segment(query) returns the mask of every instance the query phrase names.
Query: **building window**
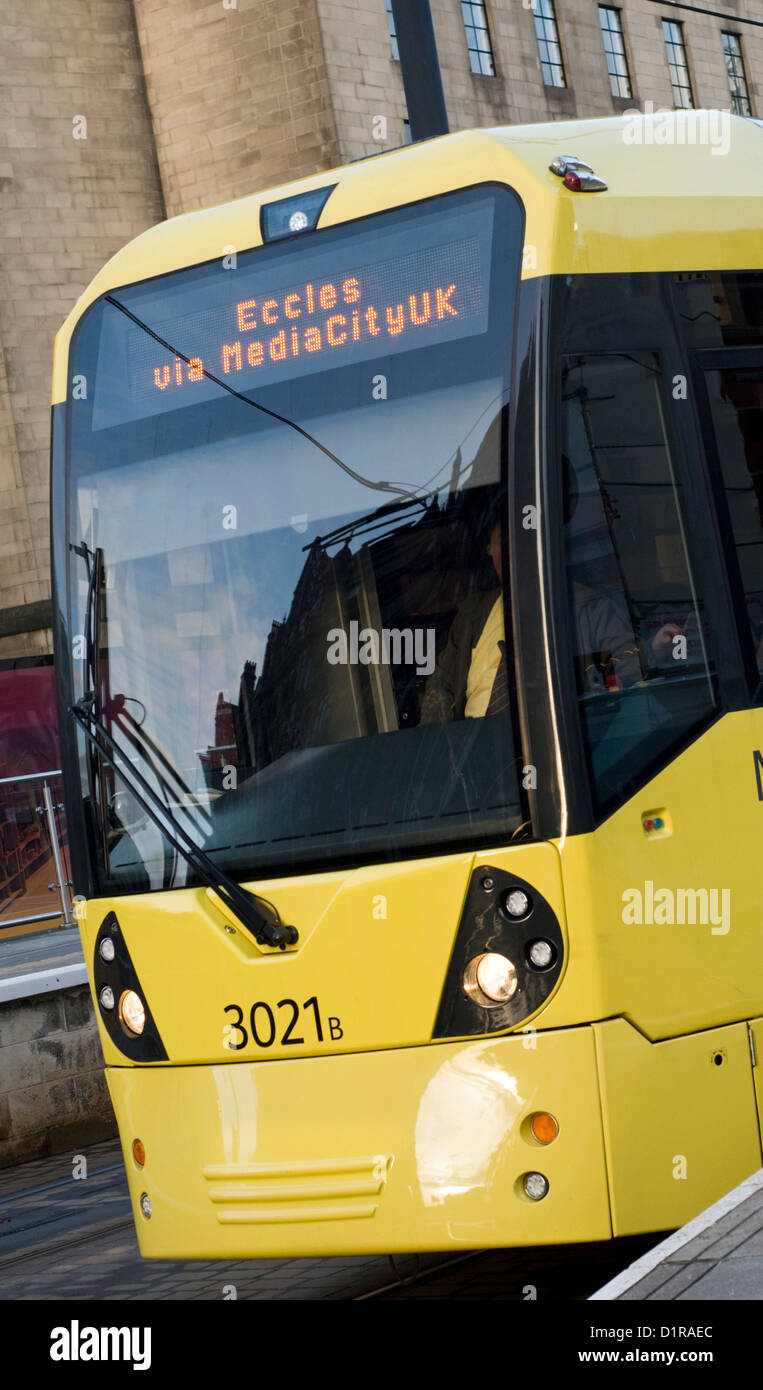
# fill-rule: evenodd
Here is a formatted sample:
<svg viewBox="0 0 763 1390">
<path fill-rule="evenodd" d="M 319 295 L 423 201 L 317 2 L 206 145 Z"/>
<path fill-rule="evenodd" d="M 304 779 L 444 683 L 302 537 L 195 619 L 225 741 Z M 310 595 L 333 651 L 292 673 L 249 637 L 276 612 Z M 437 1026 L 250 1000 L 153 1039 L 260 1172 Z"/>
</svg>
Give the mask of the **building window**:
<svg viewBox="0 0 763 1390">
<path fill-rule="evenodd" d="M 620 10 L 605 6 L 599 6 L 599 16 L 612 96 L 630 98 L 632 91 L 626 55 Z"/>
<path fill-rule="evenodd" d="M 743 116 L 751 116 L 752 112 L 741 46 L 741 39 L 737 34 L 730 32 L 722 32 L 722 42 L 732 100 L 732 113 Z"/>
<path fill-rule="evenodd" d="M 674 105 L 677 109 L 693 108 L 693 97 L 687 56 L 683 36 L 683 24 L 675 22 L 663 20 L 662 25 L 671 80 Z"/>
<path fill-rule="evenodd" d="M 533 8 L 534 20 L 544 84 L 550 86 L 561 88 L 567 87 L 554 7 L 553 0 L 535 0 Z"/>
<path fill-rule="evenodd" d="M 392 10 L 391 0 L 385 0 L 387 18 L 390 40 L 392 56 L 395 61 L 399 61 L 399 48 L 396 33 L 394 16 Z"/>
<path fill-rule="evenodd" d="M 463 0 L 461 5 L 471 69 L 473 73 L 491 76 L 495 76 L 495 66 L 485 7 L 481 0 L 476 3 L 468 3 Z"/>
</svg>

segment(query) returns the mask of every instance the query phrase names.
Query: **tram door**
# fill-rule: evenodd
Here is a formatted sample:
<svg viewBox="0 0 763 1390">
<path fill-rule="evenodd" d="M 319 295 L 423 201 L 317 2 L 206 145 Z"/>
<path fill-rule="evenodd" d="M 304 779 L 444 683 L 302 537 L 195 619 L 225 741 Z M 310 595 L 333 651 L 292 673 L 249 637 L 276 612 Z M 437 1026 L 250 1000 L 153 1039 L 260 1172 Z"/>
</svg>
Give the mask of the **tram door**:
<svg viewBox="0 0 763 1390">
<path fill-rule="evenodd" d="M 592 836 L 571 836 L 561 850 L 566 897 L 580 906 L 575 929 L 580 952 L 587 936 L 600 963 L 593 1017 L 624 1013 L 651 1040 L 673 1037 L 763 1013 L 763 940 L 758 864 L 763 836 L 763 709 L 739 708 L 723 715 L 719 628 L 734 621 L 733 607 L 718 605 L 718 590 L 726 588 L 716 561 L 697 547 L 698 508 L 705 508 L 693 461 L 679 460 L 669 375 L 657 351 L 567 356 L 562 363 L 562 448 L 566 574 L 580 730 L 597 827 Z M 744 362 L 705 363 L 712 429 L 710 465 L 717 475 L 716 506 L 725 510 L 734 545 L 725 549 L 749 615 L 745 635 L 752 693 L 755 669 L 763 670 L 763 491 L 761 365 L 746 355 Z M 755 751 L 762 755 L 756 782 Z"/>
<path fill-rule="evenodd" d="M 749 385 L 724 384 L 723 372 L 709 383 L 718 407 L 719 457 L 708 461 L 718 475 L 713 508 L 698 456 L 688 451 L 671 389 L 673 373 L 658 351 L 567 356 L 562 365 L 561 402 L 566 580 L 579 726 L 596 827 L 592 834 L 570 835 L 560 849 L 570 940 L 567 990 L 586 980 L 586 960 L 594 961 L 589 1005 L 595 1024 L 611 1167 L 618 1175 L 611 1216 L 617 1234 L 687 1220 L 761 1165 L 759 1069 L 753 1068 L 747 1020 L 763 1015 L 763 940 L 759 875 L 763 804 L 757 797 L 753 751 L 763 747 L 763 711 L 753 707 L 753 645 L 763 650 L 751 607 L 763 590 L 763 528 L 758 498 L 760 408 Z M 752 616 L 745 632 L 751 694 L 744 700 L 739 642 L 727 640 L 736 620 L 714 531 L 714 515 L 725 507 L 732 515 Z M 724 666 L 730 649 L 737 677 L 735 708 Z M 726 545 L 726 564 L 738 563 Z"/>
</svg>

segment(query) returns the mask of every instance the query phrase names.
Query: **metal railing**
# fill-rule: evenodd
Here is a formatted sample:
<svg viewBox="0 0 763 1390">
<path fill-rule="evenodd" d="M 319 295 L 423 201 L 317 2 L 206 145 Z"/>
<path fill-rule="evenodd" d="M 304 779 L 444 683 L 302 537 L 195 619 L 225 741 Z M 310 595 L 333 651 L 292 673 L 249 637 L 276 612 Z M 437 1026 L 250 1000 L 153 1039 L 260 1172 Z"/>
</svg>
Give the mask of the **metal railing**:
<svg viewBox="0 0 763 1390">
<path fill-rule="evenodd" d="M 43 772 L 0 778 L 0 932 L 8 928 L 61 920 L 61 926 L 70 927 L 75 925 L 70 894 L 71 885 L 65 865 L 65 823 L 63 819 L 63 802 L 54 800 L 50 782 L 61 777 L 60 768 Z M 28 883 L 52 859 L 55 881 L 47 885 L 48 890 L 58 894 L 60 905 L 55 911 L 38 912 L 7 918 L 3 915 L 6 908 L 29 894 Z M 30 797 L 29 793 L 38 788 L 39 793 Z M 13 789 L 9 795 L 5 789 Z"/>
</svg>

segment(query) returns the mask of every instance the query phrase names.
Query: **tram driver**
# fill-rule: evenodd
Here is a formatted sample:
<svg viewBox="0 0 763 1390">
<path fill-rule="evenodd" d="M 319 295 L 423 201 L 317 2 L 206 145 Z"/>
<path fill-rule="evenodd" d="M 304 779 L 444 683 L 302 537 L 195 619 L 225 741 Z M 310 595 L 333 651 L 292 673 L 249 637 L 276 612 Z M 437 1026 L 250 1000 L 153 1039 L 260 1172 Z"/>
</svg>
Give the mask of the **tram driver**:
<svg viewBox="0 0 763 1390">
<path fill-rule="evenodd" d="M 503 612 L 501 523 L 491 518 L 487 550 L 499 582 L 496 587 L 468 596 L 457 609 L 446 643 L 427 682 L 421 704 L 420 723 L 427 724 L 500 713 L 509 706 L 509 674 Z M 643 678 L 640 646 L 626 617 L 608 595 L 573 581 L 572 590 L 577 642 L 576 646 L 581 692 L 623 688 L 634 685 Z M 681 630 L 675 622 L 664 623 L 648 644 L 647 657 L 659 667 L 670 659 L 673 639 Z"/>
</svg>

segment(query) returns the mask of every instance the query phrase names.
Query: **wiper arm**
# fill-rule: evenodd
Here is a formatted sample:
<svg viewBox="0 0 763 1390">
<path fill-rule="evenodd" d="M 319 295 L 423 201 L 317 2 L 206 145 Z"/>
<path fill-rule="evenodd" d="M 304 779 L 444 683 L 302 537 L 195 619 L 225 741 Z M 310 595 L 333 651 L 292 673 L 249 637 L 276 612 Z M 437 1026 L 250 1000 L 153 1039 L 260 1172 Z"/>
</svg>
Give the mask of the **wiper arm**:
<svg viewBox="0 0 763 1390">
<path fill-rule="evenodd" d="M 259 944 L 266 944 L 283 949 L 299 940 L 297 928 L 283 923 L 272 904 L 248 892 L 215 865 L 174 818 L 141 772 L 132 765 L 129 769 L 117 760 L 122 751 L 96 713 L 96 698 L 94 690 L 88 690 L 79 701 L 70 707 L 70 713 L 102 760 L 114 769 L 136 800 L 176 851 L 184 858 L 198 876 L 221 900 Z"/>
<path fill-rule="evenodd" d="M 103 551 L 98 547 L 91 551 L 84 538 L 80 545 L 72 546 L 74 553 L 84 560 L 88 577 L 88 583 L 84 625 L 86 682 L 93 711 L 97 714 L 100 691 L 99 652 L 101 613 L 101 596 L 104 566 Z M 106 824 L 106 812 L 103 785 L 96 750 L 90 746 L 88 750 L 87 763 L 88 782 L 91 804 L 98 812 L 103 853 L 107 855 Z"/>
<path fill-rule="evenodd" d="M 162 750 L 160 746 L 142 727 L 126 707 L 133 699 L 121 694 L 110 697 L 108 711 L 113 726 L 117 725 L 142 759 L 150 768 L 165 798 L 165 807 L 170 807 L 166 797 L 181 797 L 192 803 L 197 813 L 206 814 L 205 809 L 183 777 L 180 771 Z M 208 827 L 211 831 L 211 821 L 207 816 Z"/>
</svg>

